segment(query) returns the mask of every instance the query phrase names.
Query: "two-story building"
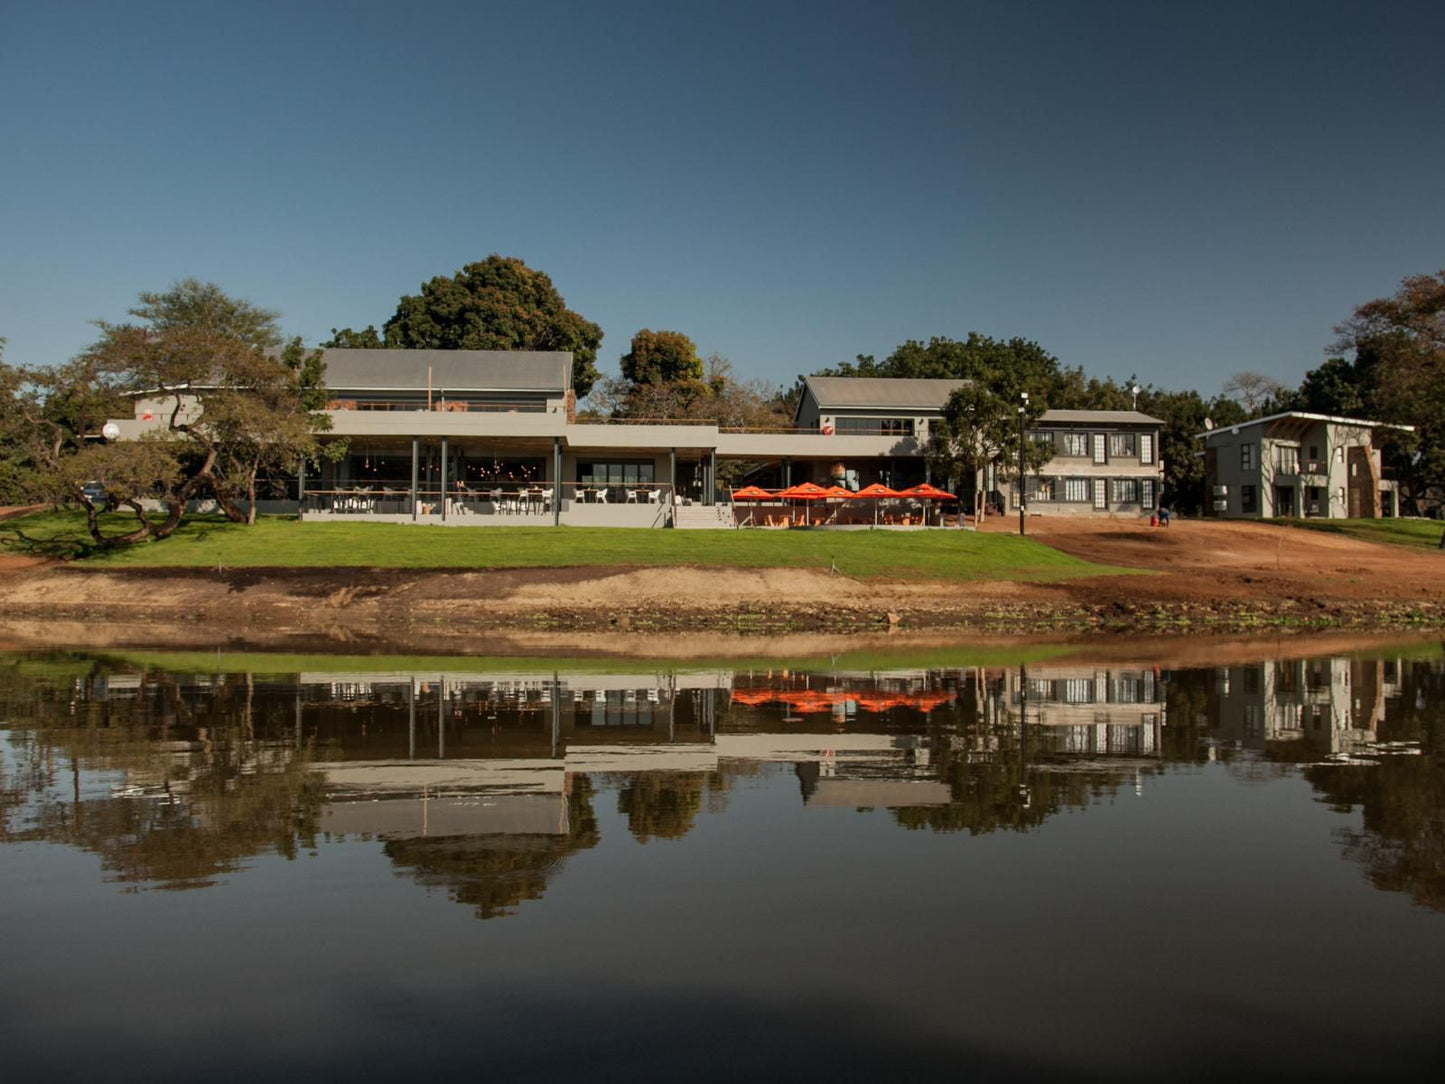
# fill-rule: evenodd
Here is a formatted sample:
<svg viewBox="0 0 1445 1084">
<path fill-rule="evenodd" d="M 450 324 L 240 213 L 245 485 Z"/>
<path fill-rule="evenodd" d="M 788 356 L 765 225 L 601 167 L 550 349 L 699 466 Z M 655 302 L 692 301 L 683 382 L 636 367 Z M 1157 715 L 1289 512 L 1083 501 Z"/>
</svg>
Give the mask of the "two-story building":
<svg viewBox="0 0 1445 1084">
<path fill-rule="evenodd" d="M 1225 518 L 1315 517 L 1330 518 L 1372 518 L 1397 514 L 1397 483 L 1384 479 L 1376 433 L 1390 428 L 1409 432 L 1410 427 L 1357 419 L 1299 412 L 1288 412 L 1198 434 L 1204 442 L 1206 513 Z"/>
<path fill-rule="evenodd" d="M 1024 477 L 1025 508 L 1033 513 L 1078 515 L 1119 514 L 1145 515 L 1157 508 L 1162 489 L 1164 464 L 1159 452 L 1162 420 L 1137 411 L 1074 410 L 1054 409 L 1046 411 L 1029 435 L 1032 440 L 1049 444 L 1054 455 L 1038 474 Z M 1019 488 L 1016 481 L 1008 487 L 1011 507 L 1018 508 Z"/>
</svg>

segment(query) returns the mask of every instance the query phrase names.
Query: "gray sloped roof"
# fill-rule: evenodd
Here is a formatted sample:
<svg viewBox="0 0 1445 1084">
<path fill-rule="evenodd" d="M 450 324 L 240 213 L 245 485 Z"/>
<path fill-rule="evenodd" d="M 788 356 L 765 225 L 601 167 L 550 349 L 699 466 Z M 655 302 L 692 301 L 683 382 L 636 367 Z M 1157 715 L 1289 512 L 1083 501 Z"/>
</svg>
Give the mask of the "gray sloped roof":
<svg viewBox="0 0 1445 1084">
<path fill-rule="evenodd" d="M 1040 422 L 1058 424 L 1100 425 L 1128 424 L 1139 425 L 1164 425 L 1163 421 L 1138 411 L 1081 410 L 1051 409 L 1045 411 L 1041 417 Z"/>
<path fill-rule="evenodd" d="M 905 408 L 940 410 L 953 391 L 968 384 L 966 380 L 944 379 L 807 376 L 804 380 L 821 408 Z"/>
<path fill-rule="evenodd" d="M 559 397 L 572 387 L 572 356 L 571 352 L 461 350 L 361 349 L 323 349 L 326 368 L 325 383 L 332 390 L 426 390 L 430 366 L 430 385 L 434 390 L 461 391 L 551 392 Z"/>
</svg>

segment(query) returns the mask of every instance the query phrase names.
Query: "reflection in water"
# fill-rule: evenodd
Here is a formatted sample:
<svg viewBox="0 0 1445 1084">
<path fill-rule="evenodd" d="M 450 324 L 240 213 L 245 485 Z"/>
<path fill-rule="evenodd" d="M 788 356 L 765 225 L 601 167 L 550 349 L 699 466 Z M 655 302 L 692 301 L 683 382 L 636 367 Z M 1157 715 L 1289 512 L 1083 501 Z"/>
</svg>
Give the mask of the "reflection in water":
<svg viewBox="0 0 1445 1084">
<path fill-rule="evenodd" d="M 173 889 L 211 885 L 263 853 L 294 857 L 326 840 L 372 842 L 407 879 L 446 891 L 487 919 L 539 898 L 572 856 L 599 843 L 597 804 L 608 791 L 637 842 L 682 840 L 702 816 L 723 814 L 736 782 L 771 765 L 792 773 L 803 810 L 880 809 L 904 828 L 977 834 L 1033 829 L 1061 812 L 1143 791 L 1147 778 L 1214 761 L 1249 775 L 1300 772 L 1326 802 L 1343 812 L 1362 810 L 1361 826 L 1338 831 L 1344 849 L 1376 886 L 1445 909 L 1445 784 L 1440 761 L 1440 720 L 1445 674 L 1438 657 L 1324 658 L 1177 670 L 1110 664 L 868 671 L 675 671 L 651 673 L 304 672 L 266 678 L 250 673 L 203 675 L 85 658 L 16 656 L 0 669 L 0 716 L 8 733 L 0 779 L 0 840 L 64 844 L 98 854 L 109 877 L 126 885 Z"/>
</svg>

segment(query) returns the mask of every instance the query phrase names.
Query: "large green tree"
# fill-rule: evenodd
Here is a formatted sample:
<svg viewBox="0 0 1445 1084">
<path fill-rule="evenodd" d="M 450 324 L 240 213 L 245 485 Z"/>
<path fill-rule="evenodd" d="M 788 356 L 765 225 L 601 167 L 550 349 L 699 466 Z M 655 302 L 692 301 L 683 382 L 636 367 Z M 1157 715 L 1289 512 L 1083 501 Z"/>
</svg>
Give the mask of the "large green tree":
<svg viewBox="0 0 1445 1084">
<path fill-rule="evenodd" d="M 1336 351 L 1353 355 L 1352 379 L 1364 388 L 1362 400 L 1376 409 L 1381 420 L 1411 425 L 1416 429 L 1412 438 L 1397 441 L 1389 456 L 1404 485 L 1406 501 L 1419 512 L 1424 501 L 1445 496 L 1445 272 L 1407 277 L 1394 295 L 1362 304 L 1337 329 Z"/>
<path fill-rule="evenodd" d="M 334 329 L 326 347 L 373 348 L 569 351 L 573 354 L 573 385 L 578 397 L 586 396 L 599 376 L 595 363 L 603 332 L 599 326 L 568 308 L 547 274 L 530 268 L 522 260 L 493 254 L 481 261 L 469 264 L 452 276 L 438 276 L 422 284 L 419 294 L 402 296 L 394 315 L 384 324 L 380 335 L 372 326 L 359 331 L 350 328 Z"/>
<path fill-rule="evenodd" d="M 1001 479 L 1017 476 L 1020 441 L 1019 399 L 1006 398 L 980 381 L 970 381 L 949 396 L 938 419 L 933 422 L 927 452 L 931 464 L 940 477 L 957 486 L 969 481 L 973 489 L 973 506 L 976 518 L 982 516 L 985 501 L 984 472 L 990 463 L 996 463 Z M 1027 440 L 1023 444 L 1024 472 L 1036 473 L 1053 457 L 1052 445 Z M 1042 413 L 1042 408 L 1031 399 L 1024 409 L 1024 425 L 1033 425 Z"/>
<path fill-rule="evenodd" d="M 704 365 L 694 342 L 683 333 L 675 331 L 641 329 L 632 337 L 629 352 L 622 356 L 620 364 L 622 376 L 633 384 L 660 383 L 702 382 L 704 374 Z"/>
<path fill-rule="evenodd" d="M 99 340 L 63 366 L 25 371 L 25 390 L 16 402 L 24 414 L 29 449 L 51 499 L 84 509 L 91 542 L 104 548 L 170 535 L 184 518 L 189 500 L 212 496 L 229 519 L 254 522 L 259 480 L 268 473 L 293 473 L 305 459 L 323 454 L 316 437 L 330 425 L 322 412 L 324 374 L 318 356 L 294 339 L 282 348 L 275 314 L 224 294 L 215 284 L 184 280 L 164 292 L 144 294 L 133 313 L 141 322 L 118 324 L 100 322 Z M 99 442 L 104 418 L 122 414 L 123 394 L 154 401 L 160 425 L 139 440 Z M 102 521 L 95 497 L 98 486 L 109 509 L 128 509 L 135 519 L 120 534 Z M 147 507 L 157 500 L 164 511 L 158 519 Z"/>
<path fill-rule="evenodd" d="M 1018 337 L 1002 340 L 971 331 L 963 341 L 944 337 L 906 341 L 880 363 L 868 354 L 816 375 L 977 380 L 1005 399 L 1014 400 L 1024 391 L 1045 407 L 1071 406 L 1086 384 L 1081 370 L 1067 368 L 1036 342 Z"/>
</svg>

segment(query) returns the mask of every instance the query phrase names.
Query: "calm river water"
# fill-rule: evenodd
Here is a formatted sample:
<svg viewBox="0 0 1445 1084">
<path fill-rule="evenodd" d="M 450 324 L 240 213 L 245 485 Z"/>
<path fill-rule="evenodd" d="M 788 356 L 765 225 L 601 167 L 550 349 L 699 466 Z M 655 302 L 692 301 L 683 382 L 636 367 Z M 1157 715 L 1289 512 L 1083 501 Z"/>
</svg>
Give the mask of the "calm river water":
<svg viewBox="0 0 1445 1084">
<path fill-rule="evenodd" d="M 44 653 L 0 655 L 0 921 L 5 929 L 0 1027 L 9 1079 L 406 1076 L 459 1069 L 471 1078 L 896 1079 L 923 1076 L 1409 1076 L 1438 1071 L 1445 1049 L 1445 663 L 1438 643 L 1328 657 L 1280 657 L 1185 669 L 1079 651 L 969 652 L 687 666 L 603 660 Z"/>
</svg>

